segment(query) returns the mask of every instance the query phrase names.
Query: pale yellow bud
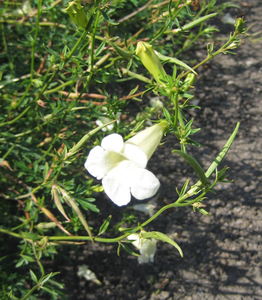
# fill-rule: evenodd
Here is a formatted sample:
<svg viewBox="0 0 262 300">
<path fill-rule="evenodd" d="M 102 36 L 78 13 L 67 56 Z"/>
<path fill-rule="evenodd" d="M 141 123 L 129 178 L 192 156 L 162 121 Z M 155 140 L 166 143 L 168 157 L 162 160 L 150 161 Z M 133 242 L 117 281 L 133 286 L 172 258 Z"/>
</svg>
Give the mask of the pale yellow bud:
<svg viewBox="0 0 262 300">
<path fill-rule="evenodd" d="M 164 81 L 167 75 L 161 63 L 159 58 L 155 52 L 153 48 L 149 43 L 140 41 L 137 45 L 136 51 L 136 55 L 138 56 L 145 67 L 158 83 L 162 83 L 163 79 Z"/>
</svg>

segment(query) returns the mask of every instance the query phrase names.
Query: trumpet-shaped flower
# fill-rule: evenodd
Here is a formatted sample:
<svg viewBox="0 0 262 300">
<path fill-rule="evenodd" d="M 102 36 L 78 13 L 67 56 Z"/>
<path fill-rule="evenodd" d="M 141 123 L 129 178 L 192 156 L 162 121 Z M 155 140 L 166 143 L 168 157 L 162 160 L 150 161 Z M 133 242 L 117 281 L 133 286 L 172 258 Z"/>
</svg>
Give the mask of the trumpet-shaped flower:
<svg viewBox="0 0 262 300">
<path fill-rule="evenodd" d="M 164 121 L 145 129 L 139 132 L 124 143 L 122 136 L 118 134 L 111 134 L 102 139 L 101 146 L 94 147 L 90 152 L 85 163 L 85 167 L 90 174 L 100 180 L 102 180 L 102 184 L 105 192 L 108 196 L 116 205 L 121 206 L 125 205 L 129 203 L 132 195 L 139 200 L 143 200 L 154 196 L 159 188 L 160 182 L 154 174 L 146 169 L 147 162 L 155 151 L 160 142 L 167 124 Z"/>
<path fill-rule="evenodd" d="M 140 254 L 140 255 L 138 258 L 139 265 L 140 264 L 154 262 L 154 256 L 155 256 L 157 240 L 153 239 L 145 239 L 140 237 L 139 234 L 132 234 L 128 236 L 127 239 L 132 241 L 132 244 L 139 250 Z"/>
</svg>

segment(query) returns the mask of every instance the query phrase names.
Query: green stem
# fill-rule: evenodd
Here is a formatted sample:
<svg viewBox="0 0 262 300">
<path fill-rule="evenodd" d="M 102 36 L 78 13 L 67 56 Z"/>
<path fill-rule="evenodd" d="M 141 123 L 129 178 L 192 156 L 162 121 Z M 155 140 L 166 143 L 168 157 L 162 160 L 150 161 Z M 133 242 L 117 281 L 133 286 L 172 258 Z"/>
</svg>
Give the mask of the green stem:
<svg viewBox="0 0 262 300">
<path fill-rule="evenodd" d="M 19 234 L 13 232 L 2 228 L 0 228 L 0 233 L 8 234 L 9 235 L 14 237 L 23 239 L 23 236 Z"/>
<path fill-rule="evenodd" d="M 94 63 L 94 58 L 95 42 L 95 35 L 97 28 L 100 16 L 100 12 L 98 11 L 96 11 L 96 15 L 93 28 L 91 36 L 91 43 L 90 47 L 91 45 L 90 62 L 90 73 L 94 72 L 93 71 Z"/>
<path fill-rule="evenodd" d="M 222 46 L 216 51 L 207 55 L 207 57 L 199 63 L 193 67 L 191 68 L 194 70 L 195 70 L 212 59 L 216 56 L 225 51 L 226 51 L 228 46 L 236 39 L 237 35 L 237 34 L 235 31 L 233 34 L 226 43 Z M 182 74 L 178 76 L 178 79 L 180 79 L 186 76 L 191 72 L 189 71 L 185 72 L 181 73 Z"/>
<path fill-rule="evenodd" d="M 76 82 L 76 80 L 72 80 L 68 81 L 52 89 L 48 90 L 42 93 L 45 95 L 52 94 L 50 93 L 56 92 L 62 89 L 67 86 L 72 84 Z"/>
<path fill-rule="evenodd" d="M 26 293 L 26 295 L 21 298 L 21 300 L 25 300 L 29 298 L 35 290 L 39 289 L 40 285 L 36 284 L 38 285 L 36 285 L 30 290 Z"/>
<path fill-rule="evenodd" d="M 179 109 L 178 96 L 178 92 L 174 92 L 176 93 L 172 93 L 171 96 L 171 100 L 174 106 L 174 110 L 175 114 L 174 116 L 174 120 L 173 125 L 174 123 L 174 128 L 177 128 L 178 122 Z"/>
<path fill-rule="evenodd" d="M 131 77 L 139 80 L 146 83 L 152 83 L 152 81 L 146 77 L 142 75 L 135 73 L 125 68 L 121 68 L 122 73 L 125 75 L 127 74 L 127 75 L 131 76 Z"/>
<path fill-rule="evenodd" d="M 37 10 L 37 14 L 35 30 L 34 36 L 32 41 L 31 56 L 31 63 L 30 68 L 31 82 L 33 79 L 34 74 L 35 60 L 35 53 L 37 41 L 39 31 L 40 25 L 39 27 L 41 12 L 42 14 L 42 0 L 40 0 L 36 3 L 38 3 Z"/>
<path fill-rule="evenodd" d="M 10 125 L 14 123 L 20 119 L 29 111 L 30 107 L 29 105 L 28 107 L 27 107 L 15 118 L 11 120 L 6 122 L 0 123 L 0 127 L 2 127 L 6 125 Z"/>
<path fill-rule="evenodd" d="M 44 268 L 39 258 L 39 256 L 35 248 L 35 246 L 36 245 L 32 244 L 32 247 L 35 258 L 40 270 L 42 276 L 46 275 L 45 274 Z"/>
</svg>

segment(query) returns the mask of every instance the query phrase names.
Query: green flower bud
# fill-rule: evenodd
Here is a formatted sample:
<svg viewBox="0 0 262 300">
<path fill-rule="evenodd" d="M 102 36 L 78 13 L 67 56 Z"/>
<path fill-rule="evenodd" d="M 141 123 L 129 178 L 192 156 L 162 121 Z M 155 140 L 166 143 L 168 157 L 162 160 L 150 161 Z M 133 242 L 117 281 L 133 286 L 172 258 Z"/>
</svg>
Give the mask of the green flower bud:
<svg viewBox="0 0 262 300">
<path fill-rule="evenodd" d="M 88 23 L 88 19 L 83 7 L 80 3 L 80 0 L 77 0 L 69 2 L 68 6 L 64 11 L 69 15 L 71 20 L 75 25 L 84 29 L 85 29 Z"/>
<path fill-rule="evenodd" d="M 245 24 L 245 22 L 243 18 L 237 18 L 235 22 L 235 31 L 236 31 L 241 34 L 245 33 L 246 29 Z"/>
<path fill-rule="evenodd" d="M 195 80 L 195 74 L 191 73 L 189 73 L 186 77 L 184 81 L 183 87 L 183 91 L 186 91 L 194 84 Z"/>
<path fill-rule="evenodd" d="M 145 67 L 158 83 L 162 83 L 162 82 L 167 76 L 167 75 L 158 57 L 153 48 L 149 43 L 145 42 L 138 42 L 136 50 L 136 55 L 138 56 Z"/>
</svg>

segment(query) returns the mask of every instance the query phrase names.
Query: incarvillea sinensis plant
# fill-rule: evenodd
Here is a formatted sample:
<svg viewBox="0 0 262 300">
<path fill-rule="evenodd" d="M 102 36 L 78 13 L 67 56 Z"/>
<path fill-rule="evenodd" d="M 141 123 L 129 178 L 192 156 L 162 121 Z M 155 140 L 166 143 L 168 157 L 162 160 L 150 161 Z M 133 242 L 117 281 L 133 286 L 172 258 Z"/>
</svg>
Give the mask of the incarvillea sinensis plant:
<svg viewBox="0 0 262 300">
<path fill-rule="evenodd" d="M 0 86 L 4 99 L 1 103 L 2 113 L 0 117 L 0 142 L 1 151 L 0 168 L 5 174 L 0 178 L 3 189 L 3 224 L 0 228 L 1 236 L 5 234 L 20 240 L 18 258 L 10 264 L 28 269 L 28 277 L 18 279 L 20 287 L 32 287 L 18 291 L 7 279 L 4 300 L 16 294 L 19 299 L 28 299 L 36 292 L 51 293 L 54 299 L 60 299 L 55 287 L 62 287 L 52 278 L 58 273 L 46 271 L 42 258 L 52 258 L 56 252 L 63 256 L 62 244 L 78 245 L 84 243 L 115 243 L 118 255 L 122 249 L 138 257 L 138 263 L 153 263 L 159 242 L 170 243 L 183 256 L 181 246 L 164 232 L 154 230 L 154 220 L 161 220 L 165 211 L 181 207 L 186 207 L 203 214 L 208 215 L 207 194 L 214 189 L 217 183 L 224 181 L 227 169 L 219 166 L 235 139 L 239 126 L 238 122 L 216 158 L 211 158 L 208 169 L 203 169 L 198 158 L 192 155 L 191 148 L 198 143 L 191 137 L 199 131 L 188 117 L 187 110 L 199 108 L 193 102 L 192 88 L 197 82 L 199 68 L 217 55 L 230 53 L 239 45 L 240 37 L 245 31 L 242 18 L 237 19 L 230 37 L 220 47 L 216 47 L 211 38 L 216 29 L 206 22 L 218 16 L 223 8 L 215 6 L 215 1 L 203 1 L 199 8 L 191 1 L 154 1 L 133 11 L 130 1 L 120 1 L 125 8 L 117 10 L 117 1 L 70 1 L 66 10 L 59 9 L 57 0 L 52 5 L 39 0 L 36 7 L 26 0 L 19 10 L 7 10 L 2 24 L 6 62 L 0 74 L 4 79 Z M 157 164 L 165 163 L 172 157 L 180 156 L 191 168 L 197 181 L 186 180 L 182 186 L 174 187 L 174 197 L 163 202 L 158 189 L 166 185 L 156 168 L 154 174 L 148 162 L 156 158 L 156 152 L 162 156 Z M 199 62 L 183 62 L 182 52 L 193 47 L 200 38 L 208 39 L 206 57 Z M 162 153 L 165 141 L 173 135 L 177 142 L 166 158 Z M 86 265 L 79 275 L 100 283 Z M 17 39 L 11 25 L 23 26 L 23 39 Z M 111 210 L 118 211 L 117 221 L 112 217 Z M 21 44 L 15 49 L 11 48 L 16 42 Z M 15 214 L 13 204 L 17 202 Z M 130 22 L 135 26 L 125 26 Z M 137 210 L 146 214 L 137 214 Z M 71 27 L 68 14 L 72 22 Z"/>
</svg>

